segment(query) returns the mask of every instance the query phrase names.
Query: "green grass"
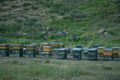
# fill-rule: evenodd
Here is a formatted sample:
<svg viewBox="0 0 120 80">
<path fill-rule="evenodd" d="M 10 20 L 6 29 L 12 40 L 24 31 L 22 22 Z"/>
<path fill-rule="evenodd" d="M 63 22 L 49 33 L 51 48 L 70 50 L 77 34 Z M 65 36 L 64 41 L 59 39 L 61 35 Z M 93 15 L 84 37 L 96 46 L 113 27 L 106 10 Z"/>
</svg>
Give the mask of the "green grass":
<svg viewBox="0 0 120 80">
<path fill-rule="evenodd" d="M 38 41 L 38 43 L 45 41 L 50 41 L 55 40 L 63 42 L 68 43 L 67 45 L 81 44 L 82 45 L 90 45 L 96 43 L 96 44 L 100 44 L 104 46 L 119 46 L 119 40 L 120 30 L 119 32 L 120 21 L 119 14 L 120 12 L 119 5 L 120 7 L 119 0 L 64 0 L 51 0 L 53 1 L 45 0 L 22 0 L 22 2 L 21 2 L 14 0 L 0 0 L 0 37 L 3 37 L 0 39 L 0 43 L 30 43 L 36 41 Z M 43 34 L 42 33 L 48 26 L 52 27 L 54 31 L 59 30 L 65 30 L 69 33 L 65 36 L 61 37 L 56 36 L 53 34 L 48 35 L 48 38 L 45 39 Z M 98 36 L 97 34 L 99 30 L 101 27 L 106 29 L 106 30 L 112 34 L 112 37 L 108 38 Z M 75 41 L 71 43 L 70 39 L 69 41 L 70 36 L 73 32 L 76 35 L 78 39 Z M 18 35 L 19 32 L 24 33 L 28 34 L 26 35 Z M 3 40 L 6 39 L 8 40 Z"/>
<path fill-rule="evenodd" d="M 102 80 L 119 80 L 120 76 L 120 65 L 118 61 L 94 61 L 80 60 L 82 61 L 74 60 L 64 60 L 50 59 L 48 64 L 44 61 L 47 59 L 33 58 L 16 58 L 10 57 L 12 58 L 6 57 L 8 58 L 2 57 L 0 59 L 0 80 Z"/>
</svg>

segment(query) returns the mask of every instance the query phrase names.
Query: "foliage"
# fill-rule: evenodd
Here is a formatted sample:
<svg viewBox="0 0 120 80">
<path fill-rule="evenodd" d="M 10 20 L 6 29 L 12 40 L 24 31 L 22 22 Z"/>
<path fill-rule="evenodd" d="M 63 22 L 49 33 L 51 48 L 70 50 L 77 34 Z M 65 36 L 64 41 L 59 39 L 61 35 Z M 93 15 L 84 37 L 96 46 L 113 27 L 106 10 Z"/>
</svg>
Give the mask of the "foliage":
<svg viewBox="0 0 120 80">
<path fill-rule="evenodd" d="M 98 44 L 109 46 L 119 46 L 118 38 L 120 34 L 119 28 L 120 24 L 120 20 L 119 15 L 120 12 L 119 5 L 120 7 L 119 0 L 28 0 L 24 0 L 21 2 L 13 0 L 9 1 L 10 0 L 0 0 L 2 2 L 0 6 L 0 11 L 1 9 L 0 16 L 0 37 L 4 37 L 8 39 L 9 40 L 1 41 L 1 43 L 7 42 L 10 43 L 25 43 L 25 42 L 29 43 L 33 41 L 52 41 L 53 39 L 58 41 L 62 41 L 63 42 L 68 43 L 68 45 L 78 44 L 85 45 L 90 45 L 94 43 L 94 42 Z M 54 34 L 51 34 L 45 35 L 41 33 L 46 30 L 47 25 L 48 26 L 52 26 L 54 32 L 62 30 L 66 30 L 68 32 L 66 36 L 64 37 L 59 37 Z M 100 28 L 105 28 L 110 34 L 111 32 L 112 37 L 108 38 L 106 38 L 97 34 Z M 71 43 L 69 39 L 72 34 L 72 33 L 76 34 L 77 40 Z M 26 35 L 18 35 L 19 32 L 24 33 L 26 33 Z M 17 6 L 15 7 L 12 6 Z"/>
<path fill-rule="evenodd" d="M 50 63 L 50 60 L 48 55 L 45 60 L 45 63 Z"/>
</svg>

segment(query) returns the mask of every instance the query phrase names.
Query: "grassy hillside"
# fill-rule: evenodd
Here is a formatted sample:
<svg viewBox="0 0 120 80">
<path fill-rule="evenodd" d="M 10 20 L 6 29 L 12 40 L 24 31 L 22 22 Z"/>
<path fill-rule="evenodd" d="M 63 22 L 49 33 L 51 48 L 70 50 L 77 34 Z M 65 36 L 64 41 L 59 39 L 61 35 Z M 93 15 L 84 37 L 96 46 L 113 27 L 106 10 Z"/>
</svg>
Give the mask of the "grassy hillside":
<svg viewBox="0 0 120 80">
<path fill-rule="evenodd" d="M 50 41 L 55 40 L 64 42 L 68 45 L 73 45 L 78 43 L 84 45 L 90 45 L 95 43 L 96 44 L 110 46 L 120 46 L 120 36 L 119 38 L 120 32 L 120 8 L 119 10 L 120 5 L 120 1 L 118 0 L 0 0 L 0 43 L 28 43 L 35 42 L 39 43 L 45 41 Z M 110 33 L 111 37 L 106 37 L 98 35 L 98 31 L 102 28 L 104 28 Z M 45 31 L 47 27 L 51 27 L 54 33 L 43 34 L 43 31 Z M 59 36 L 55 34 L 58 31 L 65 31 L 68 33 L 63 36 Z M 73 33 L 76 37 L 76 40 L 71 42 L 70 37 Z"/>
</svg>

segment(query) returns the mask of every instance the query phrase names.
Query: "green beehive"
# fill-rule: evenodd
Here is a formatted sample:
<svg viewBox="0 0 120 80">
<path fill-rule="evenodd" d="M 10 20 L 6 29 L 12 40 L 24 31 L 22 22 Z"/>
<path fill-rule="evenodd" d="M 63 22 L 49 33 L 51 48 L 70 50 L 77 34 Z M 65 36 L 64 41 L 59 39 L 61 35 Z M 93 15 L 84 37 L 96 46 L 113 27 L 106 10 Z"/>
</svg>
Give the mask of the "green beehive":
<svg viewBox="0 0 120 80">
<path fill-rule="evenodd" d="M 39 55 L 40 53 L 40 46 L 37 45 L 36 48 L 36 54 Z"/>
<path fill-rule="evenodd" d="M 36 52 L 37 48 L 36 50 L 36 45 L 29 44 L 31 45 L 26 45 L 26 55 L 29 57 L 36 57 L 37 51 Z"/>
<path fill-rule="evenodd" d="M 67 55 L 68 51 L 67 48 L 61 48 L 57 49 L 57 57 L 60 59 L 67 59 Z"/>
<path fill-rule="evenodd" d="M 44 58 L 48 56 L 51 56 L 52 54 L 52 47 L 50 46 L 43 46 L 43 49 L 41 53 L 42 57 Z"/>
<path fill-rule="evenodd" d="M 0 55 L 3 56 L 9 56 L 10 51 L 9 50 L 9 45 L 7 44 L 0 44 Z"/>
<path fill-rule="evenodd" d="M 32 45 L 36 46 L 36 54 L 39 55 L 40 51 L 40 45 L 37 43 L 33 43 L 29 44 Z M 44 45 L 45 45 L 45 44 L 44 43 Z"/>
<path fill-rule="evenodd" d="M 88 60 L 97 60 L 97 48 L 89 48 L 91 49 L 87 49 L 87 56 Z"/>
<path fill-rule="evenodd" d="M 23 45 L 19 44 L 12 44 L 11 47 L 12 51 L 12 55 L 15 56 L 23 57 Z"/>
<path fill-rule="evenodd" d="M 74 48 L 71 50 L 73 57 L 73 58 L 77 58 L 78 60 L 81 59 L 82 59 L 82 49 L 80 48 Z"/>
</svg>

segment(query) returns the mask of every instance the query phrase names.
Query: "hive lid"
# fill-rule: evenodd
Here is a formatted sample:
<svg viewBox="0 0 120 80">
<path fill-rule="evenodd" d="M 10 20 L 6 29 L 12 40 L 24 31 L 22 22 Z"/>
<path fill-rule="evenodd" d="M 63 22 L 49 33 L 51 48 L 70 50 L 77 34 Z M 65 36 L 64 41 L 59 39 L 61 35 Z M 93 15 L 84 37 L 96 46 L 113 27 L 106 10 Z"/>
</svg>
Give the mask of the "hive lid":
<svg viewBox="0 0 120 80">
<path fill-rule="evenodd" d="M 24 46 L 21 44 L 10 44 L 10 46 Z"/>
<path fill-rule="evenodd" d="M 49 45 L 51 43 L 46 43 L 48 42 L 44 43 L 41 43 L 41 45 Z"/>
<path fill-rule="evenodd" d="M 57 50 L 61 51 L 66 50 L 68 50 L 68 48 L 58 48 Z"/>
<path fill-rule="evenodd" d="M 28 44 L 30 45 L 25 45 L 28 46 L 37 46 L 33 44 Z"/>
<path fill-rule="evenodd" d="M 101 47 L 97 47 L 100 48 L 105 48 L 105 46 L 99 46 Z"/>
<path fill-rule="evenodd" d="M 120 47 L 112 47 L 112 49 L 120 49 Z"/>
<path fill-rule="evenodd" d="M 0 44 L 0 46 L 6 46 L 10 44 L 8 44 Z"/>
<path fill-rule="evenodd" d="M 114 49 L 110 48 L 105 48 L 104 50 L 108 51 L 112 51 Z"/>
<path fill-rule="evenodd" d="M 43 46 L 43 48 L 51 48 L 51 46 Z"/>
<path fill-rule="evenodd" d="M 91 48 L 87 49 L 87 51 L 96 51 L 98 49 L 96 48 Z"/>
<path fill-rule="evenodd" d="M 81 48 L 72 48 L 72 50 L 78 50 L 79 51 L 83 49 Z"/>
<path fill-rule="evenodd" d="M 89 47 L 86 47 L 82 48 L 82 50 L 86 50 L 90 48 Z"/>
</svg>

